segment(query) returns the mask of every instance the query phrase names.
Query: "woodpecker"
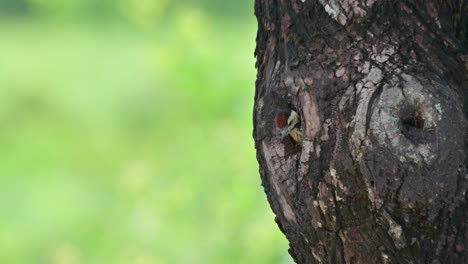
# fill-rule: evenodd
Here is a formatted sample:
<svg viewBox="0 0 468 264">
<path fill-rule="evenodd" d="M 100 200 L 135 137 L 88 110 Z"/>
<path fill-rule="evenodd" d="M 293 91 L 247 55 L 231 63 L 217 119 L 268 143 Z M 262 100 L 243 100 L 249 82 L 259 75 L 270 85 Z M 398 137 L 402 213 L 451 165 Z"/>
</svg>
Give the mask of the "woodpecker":
<svg viewBox="0 0 468 264">
<path fill-rule="evenodd" d="M 282 140 L 289 135 L 296 144 L 302 144 L 303 138 L 302 132 L 299 130 L 300 126 L 300 122 L 298 113 L 291 109 L 288 109 L 279 111 L 274 120 L 276 125 L 281 131 L 280 136 Z"/>
</svg>

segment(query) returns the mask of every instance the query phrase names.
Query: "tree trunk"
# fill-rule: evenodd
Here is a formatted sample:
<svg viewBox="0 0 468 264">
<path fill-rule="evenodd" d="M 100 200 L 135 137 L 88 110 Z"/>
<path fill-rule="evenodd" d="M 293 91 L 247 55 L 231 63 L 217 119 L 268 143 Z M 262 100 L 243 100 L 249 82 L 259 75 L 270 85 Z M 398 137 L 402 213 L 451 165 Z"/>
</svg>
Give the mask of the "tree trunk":
<svg viewBox="0 0 468 264">
<path fill-rule="evenodd" d="M 467 53 L 465 5 L 455 26 L 453 3 L 468 1 L 432 0 L 256 0 L 255 8 L 259 27 L 256 52 L 258 73 L 256 85 L 254 120 L 254 137 L 263 185 L 279 226 L 290 242 L 290 252 L 296 263 L 468 263 L 468 176 L 467 172 L 468 138 L 466 117 L 468 112 L 468 58 Z M 281 140 L 273 120 L 279 109 L 294 109 L 300 116 L 304 141 L 298 146 L 289 138 Z"/>
</svg>

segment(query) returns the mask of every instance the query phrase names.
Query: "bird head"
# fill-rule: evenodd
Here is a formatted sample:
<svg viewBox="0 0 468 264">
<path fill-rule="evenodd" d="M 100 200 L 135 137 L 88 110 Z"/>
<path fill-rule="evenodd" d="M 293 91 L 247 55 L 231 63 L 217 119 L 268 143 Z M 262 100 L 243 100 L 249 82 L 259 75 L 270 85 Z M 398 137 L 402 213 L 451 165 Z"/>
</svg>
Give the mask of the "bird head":
<svg viewBox="0 0 468 264">
<path fill-rule="evenodd" d="M 299 115 L 294 110 L 290 109 L 286 109 L 284 110 L 280 110 L 275 117 L 275 123 L 277 127 L 281 130 L 281 140 L 283 140 L 295 126 L 299 124 Z"/>
</svg>

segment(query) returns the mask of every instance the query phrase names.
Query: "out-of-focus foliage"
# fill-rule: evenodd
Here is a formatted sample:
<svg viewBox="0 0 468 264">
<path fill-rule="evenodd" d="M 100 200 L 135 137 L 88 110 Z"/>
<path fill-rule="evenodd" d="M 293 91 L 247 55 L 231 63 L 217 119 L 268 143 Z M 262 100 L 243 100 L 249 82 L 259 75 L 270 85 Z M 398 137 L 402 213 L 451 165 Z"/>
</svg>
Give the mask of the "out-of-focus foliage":
<svg viewBox="0 0 468 264">
<path fill-rule="evenodd" d="M 163 0 L 62 0 L 0 0 L 0 13 L 7 14 L 32 14 L 44 17 L 55 17 L 79 19 L 84 18 L 106 19 L 109 17 L 117 17 L 121 16 L 126 17 L 131 20 L 141 21 L 142 20 L 152 20 L 154 23 L 161 15 L 169 15 L 181 8 L 201 8 L 207 15 L 221 19 L 225 18 L 236 19 L 248 17 L 253 17 L 253 1 L 248 0 L 236 1 L 202 0 L 181 0 L 177 1 Z"/>
<path fill-rule="evenodd" d="M 24 13 L 26 13 L 28 9 L 28 0 L 0 0 L 0 14 L 5 15 L 14 15 Z"/>
<path fill-rule="evenodd" d="M 197 1 L 103 0 L 0 0 L 1 13 L 0 24 L 0 170 L 0 263 L 68 264 L 137 263 L 292 263 L 286 252 L 286 240 L 277 228 L 261 187 L 251 133 L 255 74 L 253 52 L 256 26 L 249 1 L 240 1 L 236 8 L 228 1 Z"/>
</svg>

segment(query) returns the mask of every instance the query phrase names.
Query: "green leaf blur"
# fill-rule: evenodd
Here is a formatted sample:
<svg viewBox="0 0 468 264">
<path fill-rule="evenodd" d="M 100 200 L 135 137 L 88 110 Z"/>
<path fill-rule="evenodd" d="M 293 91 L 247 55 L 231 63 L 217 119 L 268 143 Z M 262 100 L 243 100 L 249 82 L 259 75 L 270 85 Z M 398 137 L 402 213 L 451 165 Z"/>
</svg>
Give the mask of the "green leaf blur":
<svg viewBox="0 0 468 264">
<path fill-rule="evenodd" d="M 287 241 L 277 228 L 261 186 L 252 138 L 252 115 L 255 73 L 253 52 L 257 25 L 253 13 L 253 1 L 85 0 L 0 0 L 0 263 L 62 264 L 271 263 L 292 263 L 287 253 Z"/>
</svg>

